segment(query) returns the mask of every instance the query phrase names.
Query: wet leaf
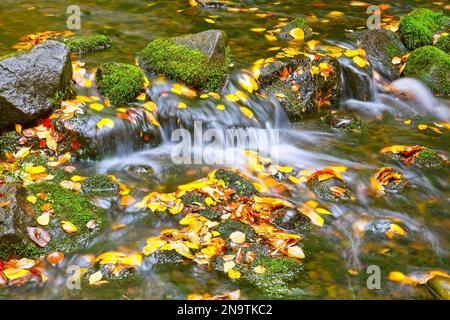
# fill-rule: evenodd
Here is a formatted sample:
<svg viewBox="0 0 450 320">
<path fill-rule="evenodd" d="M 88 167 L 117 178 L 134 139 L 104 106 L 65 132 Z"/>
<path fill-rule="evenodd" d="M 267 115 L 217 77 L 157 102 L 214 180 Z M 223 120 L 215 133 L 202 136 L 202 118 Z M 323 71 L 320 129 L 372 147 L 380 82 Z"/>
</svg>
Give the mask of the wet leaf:
<svg viewBox="0 0 450 320">
<path fill-rule="evenodd" d="M 50 213 L 48 212 L 44 212 L 36 219 L 39 224 L 43 226 L 47 226 L 49 224 L 50 220 Z"/>
<path fill-rule="evenodd" d="M 305 34 L 303 30 L 304 29 L 299 28 L 295 28 L 291 30 L 290 29 L 289 34 L 293 39 L 298 40 L 304 40 Z"/>
<path fill-rule="evenodd" d="M 237 244 L 241 244 L 245 242 L 246 238 L 245 234 L 239 231 L 234 231 L 229 237 L 231 241 Z"/>
<path fill-rule="evenodd" d="M 72 223 L 69 221 L 61 220 L 63 221 L 60 221 L 63 231 L 69 234 L 73 234 L 77 232 L 78 230 L 76 226 Z"/>
<path fill-rule="evenodd" d="M 47 257 L 47 261 L 53 265 L 56 265 L 60 263 L 64 258 L 64 254 L 61 252 L 52 252 L 54 253 L 50 253 Z"/>
<path fill-rule="evenodd" d="M 114 127 L 114 121 L 112 119 L 108 118 L 102 118 L 101 120 L 96 123 L 98 124 L 96 124 L 99 129 L 103 128 L 105 126 L 111 129 L 115 128 Z"/>
</svg>

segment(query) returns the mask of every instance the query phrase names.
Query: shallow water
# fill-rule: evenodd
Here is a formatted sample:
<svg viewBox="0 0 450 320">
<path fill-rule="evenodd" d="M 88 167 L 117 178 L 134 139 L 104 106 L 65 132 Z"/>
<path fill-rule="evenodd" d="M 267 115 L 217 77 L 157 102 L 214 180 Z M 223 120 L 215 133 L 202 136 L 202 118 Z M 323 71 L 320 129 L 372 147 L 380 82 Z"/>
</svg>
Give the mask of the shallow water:
<svg viewBox="0 0 450 320">
<path fill-rule="evenodd" d="M 361 135 L 351 135 L 332 130 L 318 119 L 305 120 L 290 126 L 276 111 L 267 119 L 273 129 L 280 129 L 279 163 L 297 168 L 314 170 L 331 166 L 346 166 L 345 180 L 352 185 L 355 201 L 328 204 L 333 215 L 322 228 L 314 227 L 308 238 L 311 248 L 304 262 L 305 271 L 297 286 L 303 290 L 304 299 L 403 299 L 432 298 L 425 289 L 402 285 L 388 280 L 386 276 L 390 271 L 415 272 L 430 270 L 450 270 L 448 248 L 450 244 L 448 202 L 450 195 L 448 172 L 436 171 L 423 171 L 402 165 L 392 166 L 404 174 L 413 187 L 404 194 L 387 195 L 381 198 L 369 198 L 365 193 L 371 175 L 386 164 L 386 158 L 379 154 L 382 148 L 392 145 L 423 145 L 449 155 L 449 130 L 440 134 L 416 128 L 419 123 L 431 124 L 435 121 L 448 121 L 449 102 L 432 97 L 424 88 L 412 80 L 397 84 L 413 91 L 417 99 L 402 104 L 391 96 L 376 94 L 373 102 L 342 101 L 341 108 L 358 113 L 369 125 L 368 133 Z M 190 7 L 187 1 L 77 1 L 83 13 L 81 34 L 102 33 L 112 36 L 114 46 L 110 50 L 82 57 L 92 67 L 104 61 L 113 60 L 133 63 L 137 52 L 154 38 L 202 31 L 213 27 L 228 31 L 235 69 L 248 68 L 255 60 L 273 55 L 269 48 L 286 45 L 280 42 L 268 42 L 263 35 L 249 30 L 256 27 L 272 28 L 280 18 L 292 18 L 299 15 L 316 16 L 312 25 L 319 40 L 344 46 L 349 44 L 345 30 L 364 26 L 366 17 L 365 8 L 349 6 L 349 1 L 280 1 L 278 5 L 271 1 L 242 1 L 247 8 L 258 7 L 258 11 L 234 13 L 223 10 L 204 10 Z M 59 298 L 124 299 L 181 299 L 193 292 L 220 293 L 240 288 L 243 298 L 266 298 L 252 287 L 239 285 L 222 276 L 194 265 L 181 268 L 158 268 L 145 260 L 138 272 L 142 280 L 119 286 L 84 287 L 80 290 L 68 290 L 65 285 L 67 265 L 80 264 L 82 254 L 124 249 L 140 251 L 147 237 L 158 235 L 161 229 L 175 227 L 179 218 L 167 215 L 157 215 L 131 208 L 124 210 L 115 202 L 103 200 L 98 204 L 107 207 L 111 223 L 126 224 L 125 228 L 105 231 L 86 249 L 67 256 L 59 268 L 53 268 L 46 273 L 51 281 L 35 286 L 26 286 L 16 289 L 1 289 L 0 298 L 39 299 Z M 113 174 L 135 190 L 133 196 L 138 199 L 150 191 L 171 192 L 179 185 L 205 176 L 212 167 L 174 165 L 170 159 L 171 144 L 167 141 L 155 149 L 123 153 L 101 161 L 76 163 L 81 174 L 88 175 L 94 172 Z M 0 55 L 8 53 L 22 35 L 43 31 L 65 29 L 66 1 L 21 1 L 3 0 L 0 6 Z M 408 231 L 408 236 L 401 238 L 372 240 L 359 237 L 354 231 L 354 223 L 363 218 L 370 220 L 388 218 L 399 219 Z M 392 5 L 387 14 L 400 16 L 416 7 L 443 8 L 428 1 L 403 1 Z M 383 276 L 380 290 L 368 290 L 366 267 L 374 264 L 379 266 Z M 152 175 L 132 175 L 126 168 L 130 165 L 149 165 L 156 172 Z M 309 195 L 300 189 L 295 189 L 285 197 L 297 204 L 310 200 Z M 270 101 L 252 101 L 254 109 L 260 111 L 269 106 L 278 110 Z M 416 112 L 426 117 L 407 126 L 404 121 L 414 118 Z M 326 15 L 333 10 L 344 11 L 345 17 L 333 18 Z M 217 16 L 213 25 L 204 21 L 209 15 Z M 191 104 L 204 106 L 209 102 L 196 99 Z M 257 178 L 244 167 L 239 167 L 250 177 Z M 260 13 L 271 13 L 269 17 L 261 18 Z M 358 270 L 358 275 L 351 275 L 348 270 Z M 209 114 L 210 119 L 219 120 L 215 115 Z M 378 253 L 388 247 L 388 254 Z M 432 108 L 440 105 L 440 112 Z"/>
</svg>

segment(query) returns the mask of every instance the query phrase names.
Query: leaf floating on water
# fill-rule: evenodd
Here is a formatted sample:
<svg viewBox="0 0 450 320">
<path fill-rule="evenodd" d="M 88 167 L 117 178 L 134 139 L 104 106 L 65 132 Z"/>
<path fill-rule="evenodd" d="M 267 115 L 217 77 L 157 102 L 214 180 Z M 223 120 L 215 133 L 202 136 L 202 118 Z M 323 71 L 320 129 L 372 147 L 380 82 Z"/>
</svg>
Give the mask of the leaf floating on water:
<svg viewBox="0 0 450 320">
<path fill-rule="evenodd" d="M 104 109 L 104 105 L 100 103 L 96 102 L 94 103 L 92 103 L 88 106 L 92 109 L 98 111 L 100 111 Z"/>
<path fill-rule="evenodd" d="M 50 242 L 51 238 L 48 232 L 45 230 L 41 228 L 29 227 L 27 227 L 28 236 L 29 236 L 31 240 L 41 247 L 45 247 Z"/>
<path fill-rule="evenodd" d="M 108 118 L 102 118 L 101 120 L 96 123 L 98 124 L 96 124 L 99 129 L 103 128 L 105 126 L 111 128 L 109 129 L 113 129 L 114 127 L 114 121 L 112 119 Z"/>
<path fill-rule="evenodd" d="M 291 30 L 290 29 L 289 34 L 293 39 L 298 40 L 304 40 L 305 34 L 303 29 L 299 28 L 295 28 Z"/>
</svg>

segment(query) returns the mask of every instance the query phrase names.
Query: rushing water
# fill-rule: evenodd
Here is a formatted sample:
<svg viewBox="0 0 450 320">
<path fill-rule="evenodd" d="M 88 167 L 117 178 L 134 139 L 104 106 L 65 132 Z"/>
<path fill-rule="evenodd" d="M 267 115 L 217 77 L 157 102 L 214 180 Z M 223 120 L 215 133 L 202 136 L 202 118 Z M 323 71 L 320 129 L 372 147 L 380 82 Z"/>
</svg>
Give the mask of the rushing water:
<svg viewBox="0 0 450 320">
<path fill-rule="evenodd" d="M 368 123 L 368 133 L 361 135 L 348 135 L 331 129 L 315 118 L 291 124 L 274 100 L 251 96 L 247 104 L 257 117 L 251 120 L 238 115 L 230 107 L 226 113 L 218 113 L 214 101 L 206 99 L 189 101 L 193 107 L 180 119 L 186 128 L 196 120 L 201 120 L 216 128 L 239 127 L 262 127 L 280 132 L 276 148 L 264 150 L 274 159 L 287 166 L 313 170 L 333 166 L 347 166 L 346 181 L 352 185 L 355 201 L 330 205 L 334 216 L 321 228 L 314 228 L 308 240 L 313 248 L 304 263 L 305 271 L 297 286 L 303 290 L 305 299 L 354 299 L 431 298 L 426 290 L 391 282 L 385 277 L 390 271 L 417 272 L 432 269 L 449 270 L 449 227 L 448 202 L 450 195 L 448 176 L 438 171 L 421 171 L 412 167 L 398 165 L 393 167 L 401 171 L 413 186 L 407 193 L 377 198 L 368 198 L 365 191 L 372 173 L 386 164 L 386 159 L 378 153 L 384 147 L 392 145 L 422 145 L 449 154 L 448 130 L 441 134 L 418 130 L 415 118 L 423 116 L 421 123 L 450 120 L 449 102 L 432 96 L 427 88 L 412 79 L 400 79 L 393 84 L 396 88 L 413 94 L 414 99 L 402 100 L 390 94 L 376 92 L 377 81 L 363 74 L 356 75 L 364 82 L 370 101 L 360 101 L 361 93 L 352 89 L 350 80 L 343 75 L 345 84 L 341 109 L 356 113 Z M 273 55 L 269 48 L 285 44 L 266 41 L 263 35 L 253 32 L 250 28 L 261 27 L 270 28 L 278 23 L 278 18 L 292 18 L 299 15 L 316 16 L 313 26 L 320 40 L 326 43 L 349 47 L 346 30 L 365 26 L 365 8 L 349 6 L 349 1 L 278 1 L 243 1 L 246 7 L 260 8 L 257 12 L 232 12 L 191 8 L 187 1 L 91 1 L 79 0 L 78 4 L 83 12 L 81 34 L 104 33 L 112 36 L 114 46 L 109 50 L 81 58 L 92 67 L 103 61 L 113 60 L 133 63 L 136 53 L 154 38 L 201 31 L 212 27 L 227 30 L 236 70 L 249 67 L 255 60 Z M 177 226 L 177 218 L 167 215 L 153 215 L 131 207 L 125 210 L 113 201 L 103 200 L 98 204 L 107 208 L 112 224 L 125 224 L 125 228 L 105 231 L 86 249 L 68 256 L 59 268 L 52 268 L 47 275 L 53 280 L 38 286 L 0 291 L 1 298 L 100 298 L 161 299 L 184 298 L 191 292 L 224 292 L 241 288 L 243 298 L 265 298 L 253 288 L 240 286 L 217 274 L 193 265 L 181 268 L 157 268 L 146 260 L 139 269 L 140 281 L 121 286 L 102 286 L 71 290 L 66 289 L 66 267 L 72 264 L 82 265 L 81 255 L 119 249 L 140 250 L 147 237 L 157 235 L 163 229 Z M 160 93 L 168 90 L 169 82 L 152 86 L 150 94 L 159 107 L 159 112 L 168 115 L 168 122 L 162 123 L 163 143 L 156 148 L 131 152 L 124 141 L 115 156 L 96 162 L 77 162 L 81 174 L 88 175 L 94 172 L 113 174 L 135 190 L 171 192 L 179 185 L 205 176 L 211 168 L 204 165 L 175 165 L 171 160 L 173 145 L 168 138 L 179 124 L 170 120 L 171 99 L 180 98 Z M 3 0 L 0 6 L 0 54 L 7 53 L 22 35 L 41 31 L 65 29 L 66 1 L 21 1 Z M 406 238 L 392 240 L 368 239 L 358 236 L 354 229 L 355 223 L 361 219 L 369 221 L 387 218 L 399 219 L 409 232 Z M 369 290 L 366 286 L 367 274 L 362 266 L 379 265 L 383 276 L 381 290 Z M 404 1 L 391 5 L 388 14 L 400 16 L 417 6 L 439 8 L 428 1 Z M 301 203 L 309 199 L 306 193 L 295 189 L 284 196 L 295 203 Z M 153 174 L 129 171 L 130 166 L 150 166 Z M 214 159 L 221 155 L 199 148 L 192 151 Z M 333 10 L 345 12 L 344 18 L 332 19 L 326 15 Z M 254 179 L 255 175 L 240 163 L 231 163 Z M 203 20 L 209 15 L 216 15 L 214 27 Z M 255 13 L 270 13 L 269 17 L 263 18 Z M 359 270 L 359 275 L 352 275 L 347 270 Z M 388 254 L 379 254 L 379 250 L 387 248 Z M 234 82 L 230 82 L 228 90 L 233 92 Z M 403 121 L 413 119 L 411 126 Z M 243 150 L 227 150 L 238 154 Z"/>
</svg>

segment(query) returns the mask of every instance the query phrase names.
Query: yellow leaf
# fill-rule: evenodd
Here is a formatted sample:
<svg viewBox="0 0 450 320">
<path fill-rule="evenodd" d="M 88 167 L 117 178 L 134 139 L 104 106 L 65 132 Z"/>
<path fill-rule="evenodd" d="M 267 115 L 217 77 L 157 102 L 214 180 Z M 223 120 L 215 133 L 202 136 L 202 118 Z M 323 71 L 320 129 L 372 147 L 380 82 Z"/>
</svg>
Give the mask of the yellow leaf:
<svg viewBox="0 0 450 320">
<path fill-rule="evenodd" d="M 328 16 L 333 17 L 339 17 L 344 15 L 344 13 L 339 11 L 332 11 L 328 13 Z"/>
<path fill-rule="evenodd" d="M 74 224 L 69 221 L 63 221 L 65 220 L 61 221 L 60 222 L 64 231 L 69 234 L 73 234 L 77 232 L 78 231 L 77 228 Z"/>
<path fill-rule="evenodd" d="M 96 102 L 94 103 L 92 103 L 88 106 L 92 109 L 98 111 L 100 111 L 104 109 L 104 105 L 100 103 Z"/>
<path fill-rule="evenodd" d="M 246 239 L 246 237 L 244 233 L 239 231 L 234 231 L 229 237 L 232 242 L 239 244 L 244 243 Z"/>
<path fill-rule="evenodd" d="M 287 249 L 287 255 L 292 258 L 300 259 L 304 259 L 305 257 L 305 255 L 302 249 L 298 246 L 294 246 Z"/>
<path fill-rule="evenodd" d="M 76 182 L 78 182 L 86 180 L 87 178 L 82 176 L 76 175 L 75 175 L 71 177 L 71 181 Z"/>
<path fill-rule="evenodd" d="M 264 266 L 260 265 L 256 266 L 255 266 L 253 270 L 255 273 L 260 274 L 264 274 L 267 270 Z"/>
<path fill-rule="evenodd" d="M 183 109 L 187 108 L 187 107 L 186 103 L 182 102 L 180 102 L 179 101 L 178 106 L 179 109 Z"/>
<path fill-rule="evenodd" d="M 143 106 L 146 110 L 151 111 L 157 110 L 155 109 L 157 108 L 155 103 L 151 101 L 148 101 L 144 103 Z"/>
<path fill-rule="evenodd" d="M 49 224 L 50 218 L 50 214 L 49 212 L 45 212 L 38 217 L 37 216 L 37 221 L 40 225 L 45 226 L 47 226 Z"/>
<path fill-rule="evenodd" d="M 210 197 L 206 197 L 208 198 L 205 198 L 205 203 L 209 206 L 214 205 L 216 204 L 214 200 Z"/>
<path fill-rule="evenodd" d="M 289 35 L 296 40 L 304 40 L 305 35 L 303 29 L 299 28 L 295 28 L 291 30 L 290 29 Z"/>
<path fill-rule="evenodd" d="M 146 94 L 143 92 L 139 94 L 136 99 L 140 101 L 142 101 L 146 99 Z"/>
<path fill-rule="evenodd" d="M 353 57 L 353 62 L 360 67 L 363 68 L 368 65 L 368 62 L 364 59 L 358 56 L 354 56 L 356 57 Z"/>
<path fill-rule="evenodd" d="M 224 264 L 223 269 L 224 267 L 224 272 L 227 273 L 229 273 L 227 272 L 235 267 L 235 263 L 232 261 L 226 261 Z"/>
<path fill-rule="evenodd" d="M 22 278 L 22 277 L 27 275 L 31 272 L 30 271 L 23 269 L 12 268 L 8 268 L 4 270 L 3 271 L 4 275 L 10 280 L 14 280 Z"/>
<path fill-rule="evenodd" d="M 31 195 L 27 197 L 27 201 L 33 204 L 36 204 L 37 200 L 38 199 L 34 196 Z"/>
<path fill-rule="evenodd" d="M 233 94 L 228 94 L 224 97 L 229 101 L 232 102 L 236 102 L 239 101 L 239 97 L 237 95 Z"/>
<path fill-rule="evenodd" d="M 424 130 L 428 128 L 428 125 L 424 124 L 419 124 L 418 127 L 419 130 Z"/>
<path fill-rule="evenodd" d="M 249 108 L 245 107 L 240 107 L 240 108 L 242 112 L 246 117 L 251 118 L 254 116 L 253 111 L 252 112 Z"/>
<path fill-rule="evenodd" d="M 96 123 L 98 124 L 96 124 L 99 129 L 103 128 L 105 126 L 110 127 L 108 128 L 113 129 L 114 127 L 114 121 L 112 119 L 108 118 L 102 118 L 101 120 Z"/>
<path fill-rule="evenodd" d="M 222 111 L 223 110 L 225 109 L 225 105 L 221 104 L 218 104 L 216 107 L 217 109 Z"/>
<path fill-rule="evenodd" d="M 15 128 L 16 132 L 20 134 L 22 131 L 22 125 L 20 124 L 15 124 Z"/>
<path fill-rule="evenodd" d="M 208 23 L 213 24 L 215 24 L 215 20 L 208 18 L 203 19 Z"/>
<path fill-rule="evenodd" d="M 232 269 L 228 271 L 228 275 L 230 279 L 239 279 L 241 277 L 241 273 L 239 271 Z"/>
<path fill-rule="evenodd" d="M 32 166 L 30 166 L 25 168 L 25 171 L 31 174 L 37 174 L 46 172 L 46 168 L 42 166 L 38 166 L 34 167 Z"/>
<path fill-rule="evenodd" d="M 265 28 L 259 27 L 261 28 L 252 28 L 250 29 L 251 31 L 260 33 L 265 31 L 267 29 Z"/>
<path fill-rule="evenodd" d="M 92 285 L 98 284 L 101 280 L 102 280 L 103 276 L 100 270 L 95 273 L 90 275 L 89 278 L 89 284 Z"/>
</svg>

